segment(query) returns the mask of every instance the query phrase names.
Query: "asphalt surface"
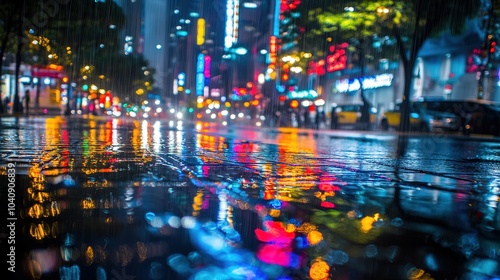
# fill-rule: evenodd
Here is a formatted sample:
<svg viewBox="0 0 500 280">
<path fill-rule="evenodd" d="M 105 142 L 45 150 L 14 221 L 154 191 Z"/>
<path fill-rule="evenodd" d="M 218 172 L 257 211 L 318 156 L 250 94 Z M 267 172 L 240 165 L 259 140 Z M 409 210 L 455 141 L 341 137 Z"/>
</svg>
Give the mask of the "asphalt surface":
<svg viewBox="0 0 500 280">
<path fill-rule="evenodd" d="M 6 256 L 11 250 L 6 245 L 11 235 L 16 242 L 14 263 L 18 269 L 18 279 L 452 279 L 494 279 L 499 276 L 500 234 L 500 217 L 498 213 L 500 166 L 499 138 L 480 135 L 463 136 L 440 133 L 421 134 L 374 131 L 342 131 L 234 126 L 230 127 L 207 123 L 184 123 L 73 116 L 68 117 L 0 117 L 1 184 L 8 186 L 9 172 L 15 172 L 15 235 L 8 226 L 2 228 L 2 255 Z M 9 188 L 3 188 L 2 197 L 9 198 Z"/>
</svg>

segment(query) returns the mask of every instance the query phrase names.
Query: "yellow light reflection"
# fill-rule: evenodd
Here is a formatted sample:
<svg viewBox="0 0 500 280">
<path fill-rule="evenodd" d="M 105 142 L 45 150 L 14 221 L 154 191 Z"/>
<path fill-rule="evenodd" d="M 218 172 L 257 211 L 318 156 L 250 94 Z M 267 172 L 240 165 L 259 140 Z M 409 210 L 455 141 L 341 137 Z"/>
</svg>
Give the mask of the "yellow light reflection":
<svg viewBox="0 0 500 280">
<path fill-rule="evenodd" d="M 198 190 L 196 194 L 193 199 L 193 205 L 192 203 L 193 211 L 192 216 L 196 217 L 197 216 L 199 215 L 199 210 L 200 212 L 202 208 L 203 194 L 202 190 Z"/>
<path fill-rule="evenodd" d="M 294 224 L 290 223 L 286 225 L 285 230 L 285 231 L 289 233 L 294 232 L 295 232 L 297 228 L 296 227 Z"/>
<path fill-rule="evenodd" d="M 134 255 L 134 250 L 127 245 L 120 245 L 116 251 L 114 252 L 114 256 L 116 264 L 123 266 L 123 267 L 128 265 L 132 259 Z"/>
<path fill-rule="evenodd" d="M 30 228 L 30 235 L 35 238 L 35 239 L 40 240 L 50 235 L 50 227 L 44 222 L 38 223 L 40 224 L 31 223 Z"/>
<path fill-rule="evenodd" d="M 98 245 L 94 247 L 94 251 L 95 261 L 100 263 L 104 263 L 107 259 L 108 255 L 107 251 L 102 248 L 102 247 Z"/>
<path fill-rule="evenodd" d="M 307 237 L 308 243 L 312 245 L 316 245 L 320 243 L 323 239 L 323 236 L 321 232 L 317 231 L 312 231 L 308 233 Z"/>
<path fill-rule="evenodd" d="M 306 223 L 301 224 L 297 229 L 297 232 L 307 234 L 313 231 L 315 231 L 317 230 L 317 226 L 313 224 L 305 222 Z"/>
<path fill-rule="evenodd" d="M 375 213 L 373 217 L 368 216 L 364 217 L 361 221 L 361 230 L 366 233 L 366 232 L 370 231 L 373 227 L 373 223 L 379 219 L 379 213 Z"/>
<path fill-rule="evenodd" d="M 146 150 L 149 148 L 148 137 L 148 122 L 144 120 L 142 123 L 141 128 L 141 149 Z"/>
<path fill-rule="evenodd" d="M 147 246 L 142 242 L 138 242 L 136 243 L 138 258 L 139 256 L 139 261 L 142 262 L 147 259 L 147 252 L 148 254 Z"/>
<path fill-rule="evenodd" d="M 329 265 L 322 258 L 318 258 L 313 261 L 309 270 L 309 275 L 312 280 L 325 280 L 329 279 L 329 275 L 330 269 Z"/>
<path fill-rule="evenodd" d="M 85 255 L 86 265 L 91 265 L 94 261 L 94 251 L 92 247 L 90 246 L 88 246 L 85 252 Z"/>
<path fill-rule="evenodd" d="M 366 233 L 366 232 L 370 231 L 373 227 L 373 222 L 376 220 L 373 217 L 367 216 L 361 220 L 361 230 Z"/>
<path fill-rule="evenodd" d="M 407 272 L 407 276 L 409 280 L 417 279 L 424 280 L 432 280 L 434 279 L 429 273 L 425 272 L 425 270 L 413 267 Z"/>
<path fill-rule="evenodd" d="M 95 209 L 95 204 L 92 198 L 88 197 L 86 199 L 82 200 L 81 204 L 83 209 Z"/>
<path fill-rule="evenodd" d="M 43 206 L 39 205 L 41 204 L 36 204 L 31 207 L 30 207 L 28 211 L 28 215 L 32 218 L 40 218 L 42 216 L 43 212 Z"/>
<path fill-rule="evenodd" d="M 280 216 L 281 211 L 278 209 L 270 209 L 269 211 L 269 215 L 272 217 L 276 218 Z"/>
</svg>

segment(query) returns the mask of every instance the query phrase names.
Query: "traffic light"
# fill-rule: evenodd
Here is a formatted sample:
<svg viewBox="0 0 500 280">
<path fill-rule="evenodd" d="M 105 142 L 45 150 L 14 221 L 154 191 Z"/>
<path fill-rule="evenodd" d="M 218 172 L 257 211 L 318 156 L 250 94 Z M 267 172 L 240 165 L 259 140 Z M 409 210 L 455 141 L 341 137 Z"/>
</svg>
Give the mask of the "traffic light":
<svg viewBox="0 0 500 280">
<path fill-rule="evenodd" d="M 282 73 L 282 81 L 284 81 L 285 82 L 289 80 L 289 74 L 285 72 L 286 73 Z"/>
<path fill-rule="evenodd" d="M 495 53 L 497 45 L 497 40 L 496 38 L 492 38 L 491 40 L 490 38 L 489 45 L 489 50 L 490 54 Z"/>
</svg>

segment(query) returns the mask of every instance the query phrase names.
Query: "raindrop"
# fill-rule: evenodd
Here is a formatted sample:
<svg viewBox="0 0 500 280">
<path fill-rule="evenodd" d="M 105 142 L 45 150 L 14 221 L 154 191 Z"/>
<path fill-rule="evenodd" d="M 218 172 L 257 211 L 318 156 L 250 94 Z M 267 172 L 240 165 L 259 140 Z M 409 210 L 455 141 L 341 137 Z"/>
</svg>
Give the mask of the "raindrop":
<svg viewBox="0 0 500 280">
<path fill-rule="evenodd" d="M 151 222 L 151 226 L 155 227 L 156 228 L 160 228 L 164 226 L 164 223 L 162 218 L 157 216 L 156 217 L 155 216 Z"/>
<path fill-rule="evenodd" d="M 389 262 L 393 262 L 397 256 L 399 251 L 399 247 L 397 246 L 390 246 L 390 247 L 386 249 L 385 255 L 387 258 Z"/>
<path fill-rule="evenodd" d="M 64 241 L 64 246 L 71 246 L 75 245 L 75 237 L 71 234 L 67 234 Z"/>
<path fill-rule="evenodd" d="M 217 230 L 217 225 L 216 223 L 212 221 L 209 221 L 207 222 L 203 225 L 205 229 L 207 229 L 209 231 L 213 231 Z"/>
<path fill-rule="evenodd" d="M 190 229 L 194 228 L 196 224 L 196 221 L 194 217 L 188 216 L 186 216 L 181 218 L 181 224 L 183 228 Z"/>
<path fill-rule="evenodd" d="M 153 214 L 155 213 L 149 212 L 145 214 L 145 218 L 148 223 L 152 223 L 151 222 L 155 217 L 157 215 Z"/>
<path fill-rule="evenodd" d="M 226 232 L 226 238 L 231 241 L 234 242 L 239 242 L 241 241 L 241 237 L 238 231 L 237 231 L 233 229 Z"/>
<path fill-rule="evenodd" d="M 330 251 L 327 256 L 326 259 L 333 264 L 340 265 L 342 265 L 348 262 L 349 261 L 349 257 L 348 254 L 342 251 L 338 250 L 332 250 L 334 251 Z"/>
<path fill-rule="evenodd" d="M 384 223 L 383 219 L 379 219 L 377 220 L 372 224 L 374 228 L 381 228 L 384 224 Z"/>
<path fill-rule="evenodd" d="M 80 279 L 80 268 L 76 265 L 74 265 L 69 267 L 65 266 L 60 267 L 59 271 L 61 280 L 65 280 Z"/>
<path fill-rule="evenodd" d="M 188 254 L 188 258 L 191 263 L 194 267 L 198 267 L 202 265 L 203 263 L 203 256 L 198 253 L 193 251 Z"/>
<path fill-rule="evenodd" d="M 169 256 L 167 260 L 168 265 L 175 271 L 180 274 L 184 274 L 189 272 L 190 270 L 190 266 L 188 258 L 186 256 L 179 254 L 175 254 L 170 256 Z"/>
<path fill-rule="evenodd" d="M 96 279 L 99 280 L 106 280 L 107 278 L 106 272 L 104 268 L 100 266 L 99 266 L 96 271 Z"/>
<path fill-rule="evenodd" d="M 395 227 L 401 227 L 403 224 L 403 220 L 400 218 L 398 217 L 391 220 L 391 225 Z"/>
<path fill-rule="evenodd" d="M 378 250 L 376 246 L 372 244 L 373 245 L 368 245 L 365 249 L 365 255 L 370 258 L 376 257 L 378 253 Z"/>
<path fill-rule="evenodd" d="M 462 236 L 461 236 L 458 242 L 458 246 L 459 246 L 466 257 L 470 257 L 478 248 L 479 250 L 479 242 L 477 236 L 474 234 L 466 234 Z"/>
<path fill-rule="evenodd" d="M 151 262 L 149 273 L 149 278 L 155 280 L 164 279 L 165 277 L 165 269 L 162 264 L 161 264 L 157 262 L 153 262 L 152 264 Z"/>
<path fill-rule="evenodd" d="M 181 219 L 179 217 L 175 216 L 170 216 L 172 217 L 169 217 L 167 221 L 169 225 L 173 228 L 179 228 L 181 225 Z"/>
<path fill-rule="evenodd" d="M 270 279 L 280 279 L 284 280 L 285 279 L 290 279 L 288 278 L 277 278 L 281 275 L 282 275 L 285 269 L 284 267 L 278 265 L 262 263 L 259 267 L 269 278 Z"/>
<path fill-rule="evenodd" d="M 211 266 L 199 271 L 191 278 L 189 279 L 198 280 L 213 279 L 214 275 L 224 275 L 223 271 L 219 268 L 214 266 Z M 224 279 L 228 279 L 226 278 L 221 278 Z"/>
</svg>

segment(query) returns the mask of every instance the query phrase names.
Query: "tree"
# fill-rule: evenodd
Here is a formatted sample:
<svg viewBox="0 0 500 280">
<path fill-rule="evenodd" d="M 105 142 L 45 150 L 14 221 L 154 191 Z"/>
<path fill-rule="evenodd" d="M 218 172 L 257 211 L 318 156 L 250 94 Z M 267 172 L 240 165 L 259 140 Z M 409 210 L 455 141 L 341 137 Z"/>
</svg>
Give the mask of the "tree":
<svg viewBox="0 0 500 280">
<path fill-rule="evenodd" d="M 125 56 L 121 50 L 119 35 L 125 21 L 125 17 L 122 10 L 114 1 L 108 0 L 103 2 L 91 0 L 73 1 L 57 1 L 58 5 L 50 5 L 40 0 L 23 0 L 0 4 L 0 34 L 1 38 L 0 53 L 1 58 L 6 53 L 16 53 L 16 68 L 20 66 L 21 62 L 31 65 L 38 65 L 42 66 L 52 64 L 63 66 L 68 78 L 68 84 L 88 84 L 92 82 L 105 82 L 108 89 L 126 95 L 137 84 L 141 84 L 146 90 L 152 88 L 154 81 L 151 75 L 144 75 L 144 69 L 149 69 L 149 73 L 154 73 L 145 59 L 141 55 Z M 38 103 L 39 89 L 35 99 L 35 107 Z M 65 113 L 69 114 L 70 110 L 68 101 Z M 17 93 L 14 99 L 19 100 Z M 89 71 L 83 71 L 88 67 Z M 21 109 L 17 107 L 15 112 Z"/>
<path fill-rule="evenodd" d="M 60 14 L 53 18 L 42 34 L 51 40 L 56 58 L 54 62 L 65 66 L 70 80 L 80 85 L 85 84 L 95 84 L 103 86 L 112 91 L 114 95 L 118 95 L 122 97 L 134 97 L 140 83 L 144 92 L 152 89 L 154 82 L 153 78 L 154 70 L 150 68 L 149 63 L 144 58 L 142 54 L 137 54 L 124 55 L 119 42 L 119 33 L 125 22 L 125 17 L 122 10 L 114 1 L 96 2 L 92 0 L 74 1 L 61 9 Z M 68 106 L 66 114 L 70 110 Z"/>
<path fill-rule="evenodd" d="M 1 36 L 0 57 L 2 60 L 2 67 L 3 65 L 3 59 L 6 52 L 10 52 L 15 53 L 15 79 L 18 80 L 20 72 L 20 64 L 24 42 L 23 37 L 23 17 L 26 10 L 26 1 L 17 1 L 13 3 L 12 2 L 0 4 L 0 20 L 3 24 L 1 25 L 0 32 Z M 18 91 L 18 85 L 16 82 L 14 93 L 13 112 L 18 114 L 21 110 L 21 108 Z M 0 106 L 0 112 L 4 113 L 3 103 L 3 99 Z"/>
<path fill-rule="evenodd" d="M 3 65 L 3 61 L 4 55 L 8 47 L 9 40 L 10 34 L 14 31 L 16 10 L 18 7 L 18 5 L 14 5 L 14 3 L 5 3 L 1 4 L 0 9 L 0 19 L 3 24 L 0 27 L 1 40 L 0 47 L 0 61 L 2 61 L 2 67 Z M 1 100 L 0 105 L 0 113 L 4 113 L 6 109 L 3 106 L 3 100 Z M 4 93 L 7 94 L 9 93 Z"/>
<path fill-rule="evenodd" d="M 404 71 L 404 77 L 403 98 L 401 106 L 401 116 L 400 131 L 409 132 L 409 117 L 410 113 L 409 106 L 413 72 L 419 51 L 427 38 L 438 35 L 445 30 L 449 30 L 455 34 L 459 34 L 463 29 L 467 18 L 476 16 L 482 0 L 461 1 L 457 0 L 420 0 L 404 1 L 382 0 L 377 1 L 369 0 L 352 0 L 327 6 L 325 10 L 320 12 L 316 10 L 311 11 L 309 15 L 316 21 L 319 28 L 312 30 L 314 34 L 334 33 L 342 38 L 357 38 L 358 40 L 371 37 L 375 35 L 382 35 L 389 36 L 396 41 L 396 51 L 399 55 Z"/>
<path fill-rule="evenodd" d="M 123 27 L 125 19 L 121 8 L 113 1 L 98 2 L 88 0 L 84 1 L 72 1 L 68 4 L 60 7 L 59 11 L 54 17 L 50 18 L 48 26 L 39 34 L 50 39 L 52 43 L 54 54 L 52 54 L 55 63 L 64 66 L 69 78 L 68 84 L 82 82 L 81 69 L 88 66 L 94 69 L 95 64 L 109 62 L 106 58 L 119 51 L 119 30 Z M 68 99 L 65 114 L 70 114 L 70 100 L 73 87 L 68 87 Z M 107 76 L 103 73 L 89 72 L 87 78 L 91 75 L 100 76 Z"/>
</svg>

